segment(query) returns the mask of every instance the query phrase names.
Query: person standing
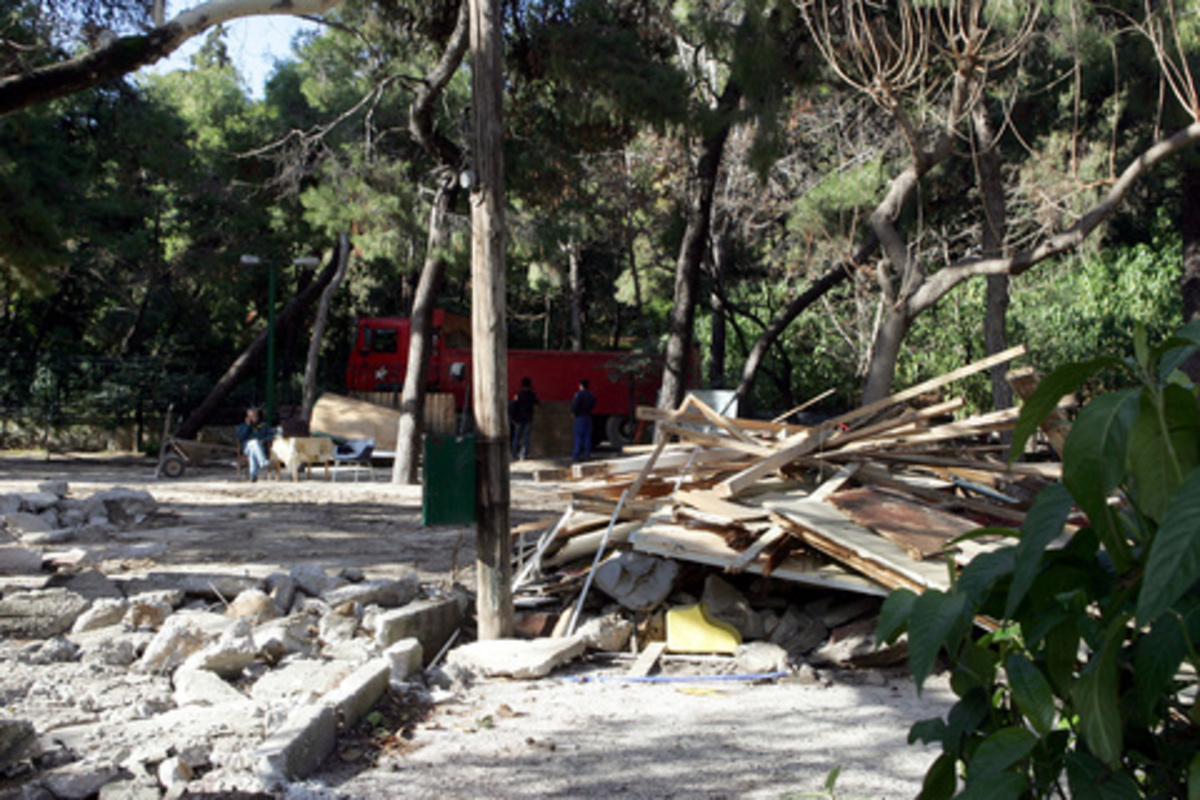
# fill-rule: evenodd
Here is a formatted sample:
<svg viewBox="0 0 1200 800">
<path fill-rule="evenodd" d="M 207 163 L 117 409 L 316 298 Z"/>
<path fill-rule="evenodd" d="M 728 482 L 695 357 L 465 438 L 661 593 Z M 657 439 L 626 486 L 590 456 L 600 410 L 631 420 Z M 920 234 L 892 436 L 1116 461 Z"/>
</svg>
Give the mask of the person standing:
<svg viewBox="0 0 1200 800">
<path fill-rule="evenodd" d="M 521 389 L 514 397 L 510 404 L 510 420 L 512 429 L 511 448 L 511 453 L 513 461 L 526 459 L 528 455 L 535 406 L 539 403 L 536 393 L 533 391 L 531 378 L 525 376 L 521 381 Z"/>
<path fill-rule="evenodd" d="M 237 428 L 237 433 L 242 453 L 247 457 L 250 478 L 251 482 L 256 482 L 259 471 L 267 464 L 267 456 L 274 433 L 271 427 L 260 419 L 258 408 L 249 408 L 246 412 L 245 420 Z"/>
<path fill-rule="evenodd" d="M 589 381 L 581 378 L 578 389 L 571 402 L 571 411 L 573 418 L 573 445 L 572 460 L 576 462 L 589 459 L 591 455 L 592 433 L 593 420 L 592 415 L 596 400 L 594 395 L 589 391 Z"/>
</svg>

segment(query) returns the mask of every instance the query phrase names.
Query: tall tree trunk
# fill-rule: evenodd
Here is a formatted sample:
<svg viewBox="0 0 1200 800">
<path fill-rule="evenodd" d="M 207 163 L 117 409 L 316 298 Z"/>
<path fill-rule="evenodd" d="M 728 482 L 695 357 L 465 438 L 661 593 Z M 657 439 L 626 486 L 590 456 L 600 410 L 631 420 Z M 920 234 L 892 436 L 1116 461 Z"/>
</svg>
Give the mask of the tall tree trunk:
<svg viewBox="0 0 1200 800">
<path fill-rule="evenodd" d="M 806 290 L 792 299 L 770 322 L 751 348 L 744 365 L 741 379 L 736 391 L 740 407 L 747 403 L 759 370 L 768 351 L 796 317 L 824 295 L 847 280 L 856 266 L 869 258 L 878 246 L 878 238 L 872 234 L 853 257 L 838 263 L 831 267 Z"/>
<path fill-rule="evenodd" d="M 392 482 L 398 484 L 416 484 L 424 423 L 427 366 L 432 344 L 432 317 L 444 276 L 444 260 L 441 254 L 448 237 L 446 219 L 458 196 L 459 187 L 458 176 L 462 162 L 462 149 L 438 131 L 434 124 L 434 111 L 437 100 L 461 64 L 469 45 L 469 8 L 466 0 L 461 0 L 455 28 L 447 42 L 443 55 L 417 91 L 409 111 L 409 132 L 442 168 L 442 175 L 431 207 L 425 259 L 410 310 L 409 347 L 401 400 L 397 437 L 397 454 L 393 464 Z"/>
<path fill-rule="evenodd" d="M 885 308 L 883 320 L 874 340 L 872 354 L 860 403 L 865 406 L 890 395 L 900 348 L 911 324 L 905 305 L 897 305 Z"/>
<path fill-rule="evenodd" d="M 985 218 L 981 238 L 982 255 L 985 259 L 1001 255 L 1006 234 L 1007 221 L 1005 196 L 998 147 L 998 137 L 984 102 L 980 102 L 972 111 L 977 146 L 976 165 L 980 196 Z M 1009 275 L 988 275 L 986 289 L 986 312 L 984 322 L 985 354 L 992 355 L 1007 350 L 1006 326 L 1009 303 Z M 993 404 L 998 411 L 1013 406 L 1012 388 L 1005 378 L 1008 368 L 1008 364 L 994 365 L 989 371 L 992 386 Z"/>
<path fill-rule="evenodd" d="M 337 270 L 329 283 L 322 292 L 311 336 L 307 355 L 303 387 L 301 417 L 306 423 L 311 420 L 311 415 L 316 399 L 316 382 L 320 348 L 331 302 L 345 276 L 349 260 L 349 237 L 344 233 L 339 236 L 338 251 L 336 256 Z"/>
<path fill-rule="evenodd" d="M 264 329 L 233 363 L 201 403 L 185 420 L 176 434 L 180 439 L 193 439 L 211 415 L 248 374 L 265 351 L 269 332 Z M 276 326 L 281 327 L 289 324 L 317 300 L 322 290 L 332 279 L 337 270 L 338 264 L 335 258 L 323 269 L 320 275 L 283 309 L 276 317 Z"/>
<path fill-rule="evenodd" d="M 568 261 L 568 276 L 569 314 L 571 334 L 571 350 L 577 352 L 584 350 L 584 340 L 582 314 L 583 294 L 579 247 L 577 243 L 573 241 L 566 246 Z"/>
<path fill-rule="evenodd" d="M 725 145 L 731 129 L 729 118 L 740 102 L 741 90 L 735 83 L 729 82 L 718 101 L 718 115 L 725 121 L 704 140 L 692 185 L 686 226 L 677 263 L 673 307 L 670 319 L 670 331 L 666 350 L 659 406 L 670 409 L 675 408 L 682 402 L 692 353 L 697 283 L 707 243 L 713 198 Z"/>
<path fill-rule="evenodd" d="M 397 454 L 393 466 L 392 482 L 396 484 L 416 484 L 421 448 L 428 367 L 432 346 L 431 335 L 433 315 L 444 275 L 444 259 L 440 255 L 448 237 L 445 220 L 457 194 L 457 182 L 453 174 L 438 187 L 431 209 L 426 254 L 410 315 L 410 336 L 405 375 L 403 379 L 397 439 Z"/>
<path fill-rule="evenodd" d="M 709 308 L 711 315 L 711 345 L 709 349 L 709 364 L 708 387 L 713 388 L 723 387 L 725 378 L 727 327 L 726 310 L 724 300 L 724 273 L 727 256 L 728 241 L 724 231 L 713 237 L 712 254 L 713 289 L 709 297 Z"/>
<path fill-rule="evenodd" d="M 1200 321 L 1200 165 L 1192 159 L 1189 164 L 1181 173 L 1182 190 L 1180 228 L 1183 252 L 1183 275 L 1181 281 L 1184 322 Z M 1185 373 L 1194 381 L 1200 381 L 1200 356 L 1193 356 L 1182 366 Z"/>
<path fill-rule="evenodd" d="M 505 301 L 505 258 L 502 93 L 503 73 L 502 8 L 499 0 L 470 0 L 473 155 L 478 182 L 471 196 L 472 222 L 472 281 L 473 391 L 478 454 L 476 502 L 477 508 L 477 633 L 480 640 L 503 638 L 512 635 L 513 619 L 508 448 Z"/>
</svg>

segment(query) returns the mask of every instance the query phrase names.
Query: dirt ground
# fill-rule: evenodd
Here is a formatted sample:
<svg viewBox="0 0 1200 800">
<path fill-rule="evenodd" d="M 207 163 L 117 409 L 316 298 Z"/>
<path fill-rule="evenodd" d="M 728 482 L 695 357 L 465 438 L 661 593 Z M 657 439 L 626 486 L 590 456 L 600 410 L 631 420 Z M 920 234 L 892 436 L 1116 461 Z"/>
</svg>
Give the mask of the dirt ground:
<svg viewBox="0 0 1200 800">
<path fill-rule="evenodd" d="M 769 681 L 712 680 L 703 660 L 650 683 L 624 681 L 622 662 L 600 658 L 537 681 L 487 681 L 435 692 L 431 708 L 396 697 L 392 723 L 405 719 L 405 736 L 379 736 L 379 729 L 345 737 L 335 755 L 305 783 L 291 786 L 288 798 L 484 797 L 629 797 L 684 798 L 783 797 L 895 798 L 915 796 L 935 751 L 905 744 L 908 728 L 917 720 L 944 715 L 953 700 L 943 678 L 930 681 L 920 697 L 902 673 L 825 671 Z M 236 482 L 232 465 L 204 466 L 172 481 L 154 479 L 154 460 L 129 457 L 0 457 L 0 492 L 30 491 L 47 478 L 67 480 L 74 498 L 116 486 L 147 489 L 162 507 L 151 523 L 107 544 L 101 570 L 116 577 L 160 570 L 263 575 L 309 562 L 332 572 L 352 566 L 372 577 L 393 577 L 414 569 L 426 584 L 474 586 L 474 526 L 422 526 L 420 487 L 392 487 L 386 470 L 376 469 L 375 481 L 352 482 L 344 473 L 328 483 L 319 474 L 299 481 Z M 554 487 L 532 483 L 527 462 L 513 468 L 513 525 L 557 515 L 566 506 Z M 834 795 L 825 793 L 826 776 L 839 769 Z"/>
</svg>

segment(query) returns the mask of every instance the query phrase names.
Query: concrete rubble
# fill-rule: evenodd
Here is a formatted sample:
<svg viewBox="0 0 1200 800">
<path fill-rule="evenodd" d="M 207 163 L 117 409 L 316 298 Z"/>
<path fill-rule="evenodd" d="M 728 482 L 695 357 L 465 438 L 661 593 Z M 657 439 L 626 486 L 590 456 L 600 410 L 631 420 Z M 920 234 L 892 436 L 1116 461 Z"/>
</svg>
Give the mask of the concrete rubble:
<svg viewBox="0 0 1200 800">
<path fill-rule="evenodd" d="M 374 579 L 355 569 L 333 574 L 311 564 L 258 579 L 235 575 L 154 572 L 119 580 L 85 568 L 52 571 L 47 542 L 96 543 L 150 522 L 158 506 L 148 491 L 115 488 L 76 501 L 63 481 L 39 484 L 38 492 L 0 495 L 0 562 L 12 576 L 0 601 L 0 660 L 8 671 L 0 731 L 0 798 L 153 798 L 187 796 L 270 796 L 313 773 L 334 750 L 337 736 L 368 712 L 391 687 L 422 687 L 423 669 L 463 623 L 470 603 L 464 592 L 438 593 L 421 584 L 415 572 L 396 579 Z"/>
</svg>

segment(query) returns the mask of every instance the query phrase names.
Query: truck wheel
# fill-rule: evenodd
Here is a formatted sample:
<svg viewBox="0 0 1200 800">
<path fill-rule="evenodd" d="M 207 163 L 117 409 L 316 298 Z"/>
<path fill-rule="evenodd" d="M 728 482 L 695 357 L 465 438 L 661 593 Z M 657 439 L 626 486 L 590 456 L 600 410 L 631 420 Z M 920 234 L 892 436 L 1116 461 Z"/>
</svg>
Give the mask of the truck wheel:
<svg viewBox="0 0 1200 800">
<path fill-rule="evenodd" d="M 636 432 L 636 423 L 631 418 L 615 415 L 607 417 L 605 427 L 607 440 L 614 446 L 623 446 L 631 443 Z"/>
<path fill-rule="evenodd" d="M 165 457 L 159 467 L 159 474 L 165 477 L 173 479 L 182 476 L 185 470 L 185 463 L 182 457 L 173 454 Z"/>
</svg>

